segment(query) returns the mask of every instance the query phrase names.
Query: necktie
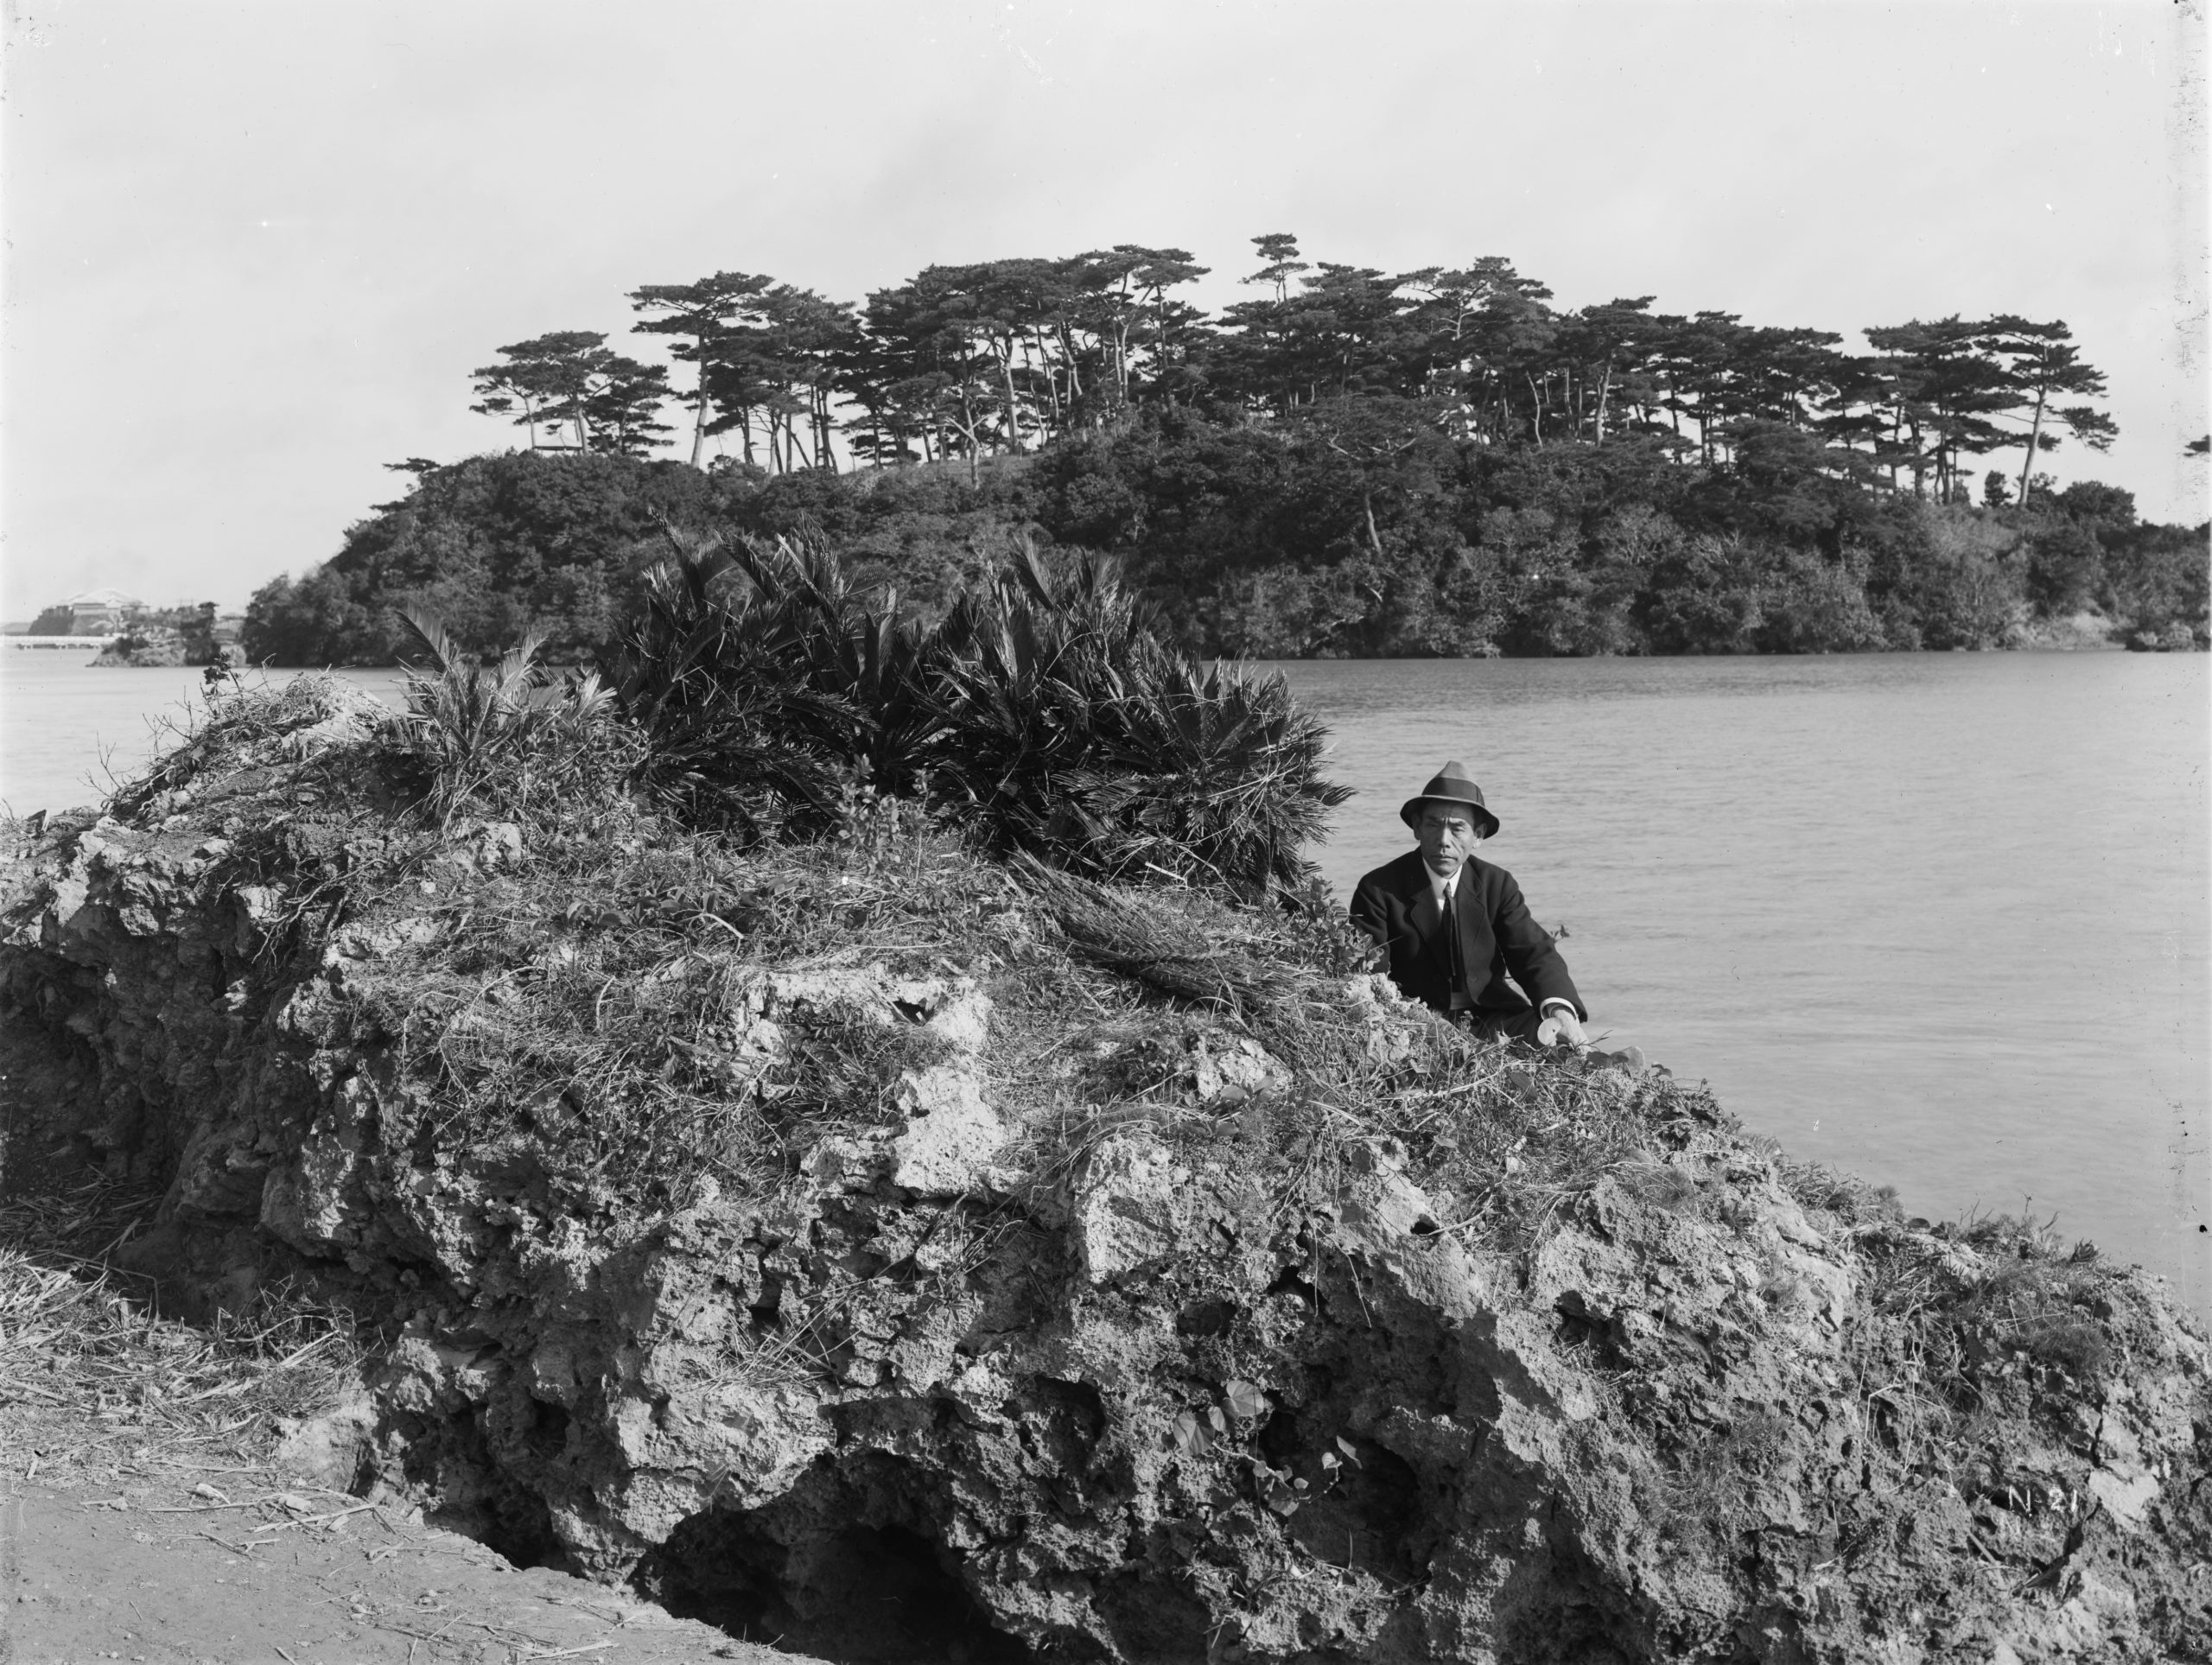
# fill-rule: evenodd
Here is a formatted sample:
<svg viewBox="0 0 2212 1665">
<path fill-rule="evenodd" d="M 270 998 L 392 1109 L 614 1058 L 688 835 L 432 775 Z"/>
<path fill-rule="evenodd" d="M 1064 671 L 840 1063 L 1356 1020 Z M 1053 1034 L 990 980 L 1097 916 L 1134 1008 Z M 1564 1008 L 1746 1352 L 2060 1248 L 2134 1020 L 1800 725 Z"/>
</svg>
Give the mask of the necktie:
<svg viewBox="0 0 2212 1665">
<path fill-rule="evenodd" d="M 1465 996 L 1468 993 L 1462 942 L 1457 922 L 1456 895 L 1458 876 L 1456 873 L 1444 888 L 1441 898 L 1443 926 L 1447 937 L 1452 995 Z"/>
</svg>

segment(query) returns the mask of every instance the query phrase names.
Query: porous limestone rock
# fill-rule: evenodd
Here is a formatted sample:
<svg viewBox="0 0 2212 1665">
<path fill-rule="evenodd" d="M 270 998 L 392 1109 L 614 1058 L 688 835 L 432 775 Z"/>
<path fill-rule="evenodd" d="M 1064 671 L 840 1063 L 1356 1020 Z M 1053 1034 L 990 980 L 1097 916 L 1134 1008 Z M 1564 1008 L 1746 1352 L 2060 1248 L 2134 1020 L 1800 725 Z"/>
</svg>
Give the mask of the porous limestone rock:
<svg viewBox="0 0 2212 1665">
<path fill-rule="evenodd" d="M 236 859 L 256 811 L 205 790 L 168 831 L 114 819 L 52 826 L 0 875 L 0 1005 L 76 1058 L 89 1084 L 38 1130 L 168 1192 L 138 1262 L 212 1307 L 263 1275 L 297 1278 L 385 1327 L 364 1407 L 291 1438 L 303 1465 L 413 1494 L 520 1559 L 551 1558 L 836 1660 L 944 1657 L 1167 1662 L 2060 1660 L 2122 1657 L 2193 1600 L 2174 1547 L 2204 1540 L 2204 1344 L 2136 1281 L 2114 1275 L 2105 1331 L 2129 1357 L 2072 1436 L 2024 1447 L 1975 1493 L 1871 1494 L 1866 1454 L 1912 1413 L 1908 1359 L 1883 1395 L 1848 1390 L 1859 1358 L 1885 1344 L 1860 1283 L 1865 1232 L 1905 1234 L 1965 1290 L 1993 1287 L 2007 1268 L 1904 1222 L 1849 1230 L 1796 1201 L 1775 1153 L 1688 1109 L 1666 1124 L 1662 1157 L 1613 1167 L 1570 1197 L 1517 1258 L 1477 1251 L 1464 1199 L 1434 1191 L 1402 1143 L 1376 1134 L 1316 1142 L 1294 1187 L 1255 1158 L 1289 1069 L 1249 1038 L 1211 1030 L 1172 1043 L 1194 1116 L 1109 1122 L 1061 1161 L 1023 1166 L 1020 1128 L 988 1068 L 996 1014 L 969 972 L 915 976 L 873 964 L 772 969 L 734 983 L 722 1010 L 732 1094 L 773 1082 L 830 1017 L 929 1031 L 934 1058 L 898 1081 L 890 1122 L 830 1128 L 759 1195 L 711 1185 L 658 1204 L 553 1172 L 524 1139 L 423 1154 L 424 1093 L 371 1000 L 395 959 L 435 950 L 436 917 L 404 887 L 291 961 L 272 951 L 299 899 Z M 1377 1069 L 1408 1057 L 1410 1017 L 1389 988 L 1346 986 Z M 528 837 L 460 834 L 471 884 L 531 860 Z M 2025 1543 L 2047 1564 L 2031 1589 L 1987 1568 Z M 1645 1091 L 1616 1070 L 1587 1077 L 1587 1093 Z"/>
</svg>

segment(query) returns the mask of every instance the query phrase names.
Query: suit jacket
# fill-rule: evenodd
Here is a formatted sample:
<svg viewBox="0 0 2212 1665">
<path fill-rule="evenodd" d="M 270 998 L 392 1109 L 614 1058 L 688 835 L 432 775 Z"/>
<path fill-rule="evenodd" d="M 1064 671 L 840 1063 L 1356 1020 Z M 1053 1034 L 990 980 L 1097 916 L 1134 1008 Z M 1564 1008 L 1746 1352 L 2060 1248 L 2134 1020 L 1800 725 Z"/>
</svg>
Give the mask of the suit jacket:
<svg viewBox="0 0 2212 1665">
<path fill-rule="evenodd" d="M 1452 908 L 1459 925 L 1460 991 L 1479 1010 L 1503 1013 L 1523 1012 L 1554 998 L 1569 1001 L 1580 1019 L 1588 1017 L 1552 937 L 1535 922 L 1510 872 L 1471 857 L 1459 871 Z M 1417 848 L 1361 879 L 1349 909 L 1353 920 L 1389 951 L 1389 973 L 1403 994 L 1440 1011 L 1450 1010 L 1454 982 L 1452 949 L 1427 867 Z"/>
</svg>

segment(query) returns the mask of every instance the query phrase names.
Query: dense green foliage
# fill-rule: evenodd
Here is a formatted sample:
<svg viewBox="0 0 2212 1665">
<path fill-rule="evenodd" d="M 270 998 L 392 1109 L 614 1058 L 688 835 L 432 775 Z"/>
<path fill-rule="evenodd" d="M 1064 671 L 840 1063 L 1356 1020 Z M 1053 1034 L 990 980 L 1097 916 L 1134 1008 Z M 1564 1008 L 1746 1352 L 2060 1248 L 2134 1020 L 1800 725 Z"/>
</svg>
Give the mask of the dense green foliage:
<svg viewBox="0 0 2212 1665">
<path fill-rule="evenodd" d="M 1746 427 L 1775 422 L 1815 436 L 1831 470 L 1954 502 L 1967 494 L 1967 458 L 2021 449 L 2017 497 L 2027 501 L 2036 456 L 2057 448 L 2062 432 L 2100 449 L 2117 430 L 2092 404 L 2106 389 L 2063 324 L 2007 315 L 1869 327 L 1863 354 L 1821 328 L 1754 327 L 1729 313 L 1655 314 L 1650 296 L 1560 311 L 1545 286 L 1499 257 L 1396 273 L 1302 258 L 1293 234 L 1253 238 L 1262 267 L 1242 280 L 1262 293 L 1211 318 L 1176 293 L 1208 272 L 1185 251 L 1126 244 L 1065 257 L 1019 257 L 931 267 L 855 306 L 753 274 L 722 270 L 687 284 L 651 283 L 630 293 L 638 332 L 671 338 L 671 356 L 690 370 L 691 463 L 700 465 L 708 436 L 734 433 L 743 462 L 781 471 L 837 467 L 839 453 L 874 463 L 963 459 L 974 480 L 979 459 L 1119 424 L 1134 410 L 1173 407 L 1233 423 L 1347 400 L 1409 401 L 1446 438 L 1489 447 L 1648 436 L 1672 454 L 1707 464 L 1736 456 Z M 512 419 L 538 446 L 643 455 L 664 429 L 652 416 L 670 392 L 664 372 L 612 353 L 601 332 L 565 329 L 499 348 L 502 362 L 474 372 L 478 412 Z"/>
<path fill-rule="evenodd" d="M 1296 709 L 1281 677 L 1201 665 L 1162 640 L 1142 606 L 1092 560 L 1057 575 L 1030 549 L 931 625 L 901 613 L 893 598 L 857 585 L 820 543 L 684 537 L 670 530 L 646 583 L 644 613 L 620 645 L 619 687 L 603 687 L 595 672 L 549 678 L 534 632 L 496 658 L 472 655 L 433 614 L 410 607 L 402 620 L 429 670 L 413 675 L 386 753 L 404 791 L 448 825 L 461 816 L 560 825 L 597 805 L 633 801 L 690 830 L 746 843 L 836 840 L 925 820 L 998 855 L 1026 855 L 1106 879 L 1219 885 L 1241 896 L 1307 893 L 1314 876 L 1301 851 L 1347 792 L 1319 777 L 1325 730 Z"/>
<path fill-rule="evenodd" d="M 969 591 L 933 626 L 901 615 L 893 599 L 862 592 L 821 545 L 739 540 L 684 547 L 652 575 L 645 615 L 624 644 L 621 701 L 646 746 L 645 779 L 693 825 L 728 827 L 749 836 L 823 834 L 851 821 L 856 799 L 908 800 L 1000 853 L 1027 851 L 1100 876 L 1226 884 L 1246 893 L 1307 883 L 1300 847 L 1319 835 L 1324 812 L 1348 795 L 1319 777 L 1324 730 L 1295 709 L 1282 679 L 1201 666 L 1160 639 L 1142 607 L 1093 561 L 1056 577 L 1027 550 L 991 583 Z"/>
<path fill-rule="evenodd" d="M 2088 481 L 2060 492 L 2034 466 L 2065 438 L 2102 450 L 2117 430 L 2094 404 L 2106 387 L 2063 324 L 2005 315 L 1870 327 L 1855 353 L 1833 331 L 1751 325 L 1728 313 L 1658 314 L 1647 296 L 1567 310 L 1502 257 L 1398 273 L 1302 259 L 1294 236 L 1256 237 L 1255 296 L 1210 317 L 1178 296 L 1205 271 L 1185 251 L 1125 245 L 1074 256 L 933 266 L 855 305 L 741 271 L 632 290 L 636 331 L 664 339 L 690 385 L 608 349 L 603 332 L 563 329 L 513 343 L 474 376 L 479 410 L 527 429 L 531 450 L 442 467 L 413 459 L 416 490 L 353 528 L 329 563 L 256 596 L 245 645 L 251 657 L 291 664 L 382 661 L 400 644 L 397 604 L 427 604 L 472 646 L 505 645 L 535 624 L 555 659 L 601 655 L 639 609 L 653 527 L 662 517 L 696 535 L 821 536 L 861 582 L 893 582 L 918 617 L 938 618 L 1029 537 L 1113 556 L 1192 651 L 1275 656 L 1756 652 L 2004 645 L 2089 608 L 2119 639 L 2169 647 L 2206 639 L 2205 531 L 2139 525 L 2127 494 Z M 690 467 L 648 461 L 678 393 L 689 405 Z M 1974 459 L 2019 455 L 1985 473 L 1974 503 Z"/>
<path fill-rule="evenodd" d="M 1452 442 L 1400 401 L 1324 404 L 1276 424 L 1226 423 L 1165 408 L 984 467 L 973 483 L 960 465 L 774 475 L 728 464 L 707 471 L 610 454 L 513 453 L 423 469 L 410 493 L 352 527 L 338 556 L 302 579 L 277 579 L 253 598 L 244 641 L 250 658 L 283 664 L 389 663 L 404 646 L 399 606 L 425 605 L 474 651 L 504 649 L 536 623 L 555 661 L 603 657 L 641 611 L 662 518 L 696 536 L 811 537 L 835 547 L 855 582 L 894 586 L 909 613 L 932 621 L 996 572 L 1025 540 L 1110 555 L 1187 650 L 1271 657 L 1816 651 L 2003 645 L 2089 608 L 2119 639 L 2170 645 L 2207 638 L 2207 531 L 2139 524 L 2127 493 L 2086 481 L 2018 506 L 1979 507 L 1869 493 L 1825 471 L 1817 445 L 1782 423 L 1745 429 L 1728 461 L 1683 466 L 1647 438 L 1491 449 Z"/>
<path fill-rule="evenodd" d="M 743 531 L 772 537 L 811 529 L 833 537 L 855 575 L 868 581 L 896 581 L 924 608 L 941 612 L 963 587 L 985 580 L 1018 543 L 1019 510 L 928 470 L 851 476 L 797 474 L 775 478 L 734 466 L 707 472 L 613 454 L 523 453 L 473 458 L 447 467 L 420 465 L 413 490 L 350 528 L 337 556 L 302 577 L 275 579 L 251 599 L 243 641 L 251 659 L 287 664 L 387 664 L 405 648 L 398 608 L 414 603 L 439 616 L 458 640 L 480 651 L 503 649 L 535 625 L 552 661 L 589 660 L 606 651 L 642 607 L 645 570 L 667 553 L 658 530 L 664 521 L 702 531 Z"/>
<path fill-rule="evenodd" d="M 716 518 L 724 511 L 713 480 L 679 464 L 640 462 L 616 454 L 477 458 L 448 467 L 417 463 L 415 489 L 350 528 L 338 556 L 298 581 L 279 577 L 253 596 L 242 639 L 249 658 L 288 664 L 382 664 L 394 659 L 404 637 L 397 607 L 410 602 L 438 615 L 461 642 L 478 650 L 512 644 L 534 623 L 554 658 L 588 658 L 610 640 L 634 608 L 645 558 L 639 554 L 662 515 L 684 521 Z"/>
</svg>

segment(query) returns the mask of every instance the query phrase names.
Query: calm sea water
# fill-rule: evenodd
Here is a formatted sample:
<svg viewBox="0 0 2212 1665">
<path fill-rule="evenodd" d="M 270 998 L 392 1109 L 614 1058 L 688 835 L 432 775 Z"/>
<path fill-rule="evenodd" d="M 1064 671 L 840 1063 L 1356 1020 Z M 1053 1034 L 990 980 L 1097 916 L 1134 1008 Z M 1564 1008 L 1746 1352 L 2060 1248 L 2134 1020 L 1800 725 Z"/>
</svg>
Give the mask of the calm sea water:
<svg viewBox="0 0 2212 1665">
<path fill-rule="evenodd" d="M 1791 1149 L 1897 1186 L 1909 1209 L 1934 1217 L 2026 1210 L 2170 1276 L 2200 1312 L 2212 1310 L 2212 877 L 2207 775 L 2212 728 L 2206 657 L 2102 654 L 1866 656 L 1830 658 L 1301 663 L 1278 666 L 1334 733 L 1332 773 L 1357 791 L 1319 855 L 1338 891 L 1408 845 L 1396 806 L 1448 758 L 1467 764 L 1504 823 L 1484 855 L 1515 872 L 1540 919 L 1567 929 L 1564 950 L 1600 1032 L 1713 1087 L 1730 1110 Z M 197 687 L 196 671 L 95 670 L 41 653 L 0 651 L 0 795 L 16 813 L 92 801 L 101 756 L 120 773 L 153 749 L 153 722 Z M 397 672 L 360 673 L 390 698 Z"/>
<path fill-rule="evenodd" d="M 1410 846 L 1396 808 L 1448 758 L 1466 763 L 1503 825 L 1484 855 L 1514 872 L 1540 920 L 1569 929 L 1563 950 L 1599 1030 L 1714 1088 L 1726 1108 L 1791 1150 L 1897 1186 L 1908 1208 L 1932 1217 L 2025 1210 L 2172 1277 L 2201 1312 L 2208 1308 L 2212 1185 L 2206 1109 L 2212 1094 L 2212 859 L 2208 859 L 2208 658 L 2097 653 L 1872 656 L 1804 659 L 1296 663 L 1277 667 L 1333 732 L 1332 774 L 1357 790 L 1322 859 L 1340 894 L 1365 870 Z"/>
<path fill-rule="evenodd" d="M 175 739 L 198 704 L 203 674 L 199 668 L 92 668 L 90 652 L 0 648 L 0 802 L 16 816 L 99 802 L 111 778 L 126 777 Z M 396 705 L 404 674 L 396 669 L 348 672 L 348 677 L 374 689 Z"/>
</svg>

